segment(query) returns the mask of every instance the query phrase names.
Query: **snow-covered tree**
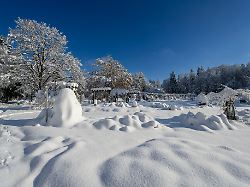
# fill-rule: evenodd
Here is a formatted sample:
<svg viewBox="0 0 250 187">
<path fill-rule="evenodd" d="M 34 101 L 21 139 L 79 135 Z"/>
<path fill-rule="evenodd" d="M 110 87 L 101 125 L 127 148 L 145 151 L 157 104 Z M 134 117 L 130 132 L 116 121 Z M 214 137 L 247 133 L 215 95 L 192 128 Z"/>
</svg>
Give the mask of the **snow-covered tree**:
<svg viewBox="0 0 250 187">
<path fill-rule="evenodd" d="M 206 92 L 206 86 L 205 81 L 206 83 L 206 77 L 207 75 L 203 67 L 201 66 L 202 67 L 198 67 L 197 71 L 196 84 L 196 93 Z"/>
<path fill-rule="evenodd" d="M 146 82 L 144 74 L 141 72 L 140 72 L 133 74 L 132 77 L 133 78 L 132 89 L 138 91 L 143 91 L 145 90 L 147 85 Z"/>
<path fill-rule="evenodd" d="M 10 53 L 10 47 L 4 37 L 0 37 L 0 99 L 4 101 L 8 101 L 10 99 L 21 95 L 20 94 L 19 90 L 20 84 L 17 82 L 16 81 L 15 77 L 12 75 L 13 71 L 13 62 L 15 61 L 16 57 L 16 56 Z"/>
<path fill-rule="evenodd" d="M 4 37 L 0 37 L 0 84 L 1 82 L 0 87 L 7 87 L 12 82 L 14 81 L 10 80 L 13 67 L 13 61 L 15 60 L 15 56 L 14 55 L 10 53 L 10 47 L 7 43 L 6 39 Z"/>
<path fill-rule="evenodd" d="M 33 20 L 21 19 L 19 18 L 16 22 L 16 28 L 10 30 L 8 37 L 8 41 L 9 41 L 12 47 L 12 53 L 17 55 L 21 57 L 16 61 L 16 75 L 24 87 L 24 91 L 32 93 L 36 91 L 41 90 L 52 81 L 56 81 L 67 80 L 70 76 L 74 82 L 84 82 L 83 79 L 80 67 L 80 61 L 67 51 L 67 41 L 66 36 L 54 27 L 51 27 L 45 23 L 39 23 Z"/>
<path fill-rule="evenodd" d="M 150 80 L 148 81 L 151 87 L 154 88 L 160 88 L 161 86 L 161 84 L 159 80 Z"/>
<path fill-rule="evenodd" d="M 178 91 L 178 85 L 175 73 L 173 72 L 171 72 L 170 75 L 169 84 L 170 88 L 168 89 L 170 89 L 170 93 L 177 93 Z"/>
<path fill-rule="evenodd" d="M 76 58 L 72 55 L 69 53 L 67 53 L 65 62 L 64 67 L 66 73 L 66 77 L 68 82 L 74 82 L 78 84 L 78 89 L 77 89 L 79 94 L 81 95 L 85 92 L 84 91 L 86 84 L 85 78 L 84 71 L 79 68 L 83 65 L 80 62 L 80 60 Z"/>
<path fill-rule="evenodd" d="M 188 93 L 189 92 L 188 88 L 189 90 L 189 86 L 190 84 L 188 76 L 186 74 L 184 75 L 179 75 L 178 77 L 179 83 L 180 93 Z"/>
<path fill-rule="evenodd" d="M 130 89 L 132 84 L 133 79 L 131 74 L 129 73 L 127 69 L 124 68 L 122 64 L 120 64 L 118 60 L 113 59 L 111 56 L 106 56 L 108 57 L 98 58 L 96 61 L 94 65 L 95 66 L 95 70 L 91 73 L 91 77 L 93 85 L 93 87 L 104 87 L 119 88 Z"/>
<path fill-rule="evenodd" d="M 217 92 L 221 91 L 221 85 L 225 85 L 230 87 L 234 89 L 245 88 L 250 88 L 250 63 L 246 64 L 236 65 L 221 65 L 217 67 L 209 68 L 205 69 L 202 67 L 198 67 L 196 75 L 192 69 L 188 75 L 179 75 L 177 82 L 180 93 L 194 93 L 198 94 L 202 92 L 206 93 L 213 92 Z M 168 78 L 163 81 L 163 87 L 166 92 L 172 92 L 171 88 L 173 88 L 170 84 L 170 78 Z M 173 83 L 175 82 L 173 78 Z"/>
<path fill-rule="evenodd" d="M 196 77 L 194 72 L 192 68 L 189 73 L 189 83 L 188 92 L 190 93 L 194 93 L 195 91 L 195 81 Z"/>
<path fill-rule="evenodd" d="M 2 38 L 0 35 L 0 66 L 1 66 L 8 60 L 9 54 L 9 49 L 7 44 L 3 36 Z"/>
</svg>

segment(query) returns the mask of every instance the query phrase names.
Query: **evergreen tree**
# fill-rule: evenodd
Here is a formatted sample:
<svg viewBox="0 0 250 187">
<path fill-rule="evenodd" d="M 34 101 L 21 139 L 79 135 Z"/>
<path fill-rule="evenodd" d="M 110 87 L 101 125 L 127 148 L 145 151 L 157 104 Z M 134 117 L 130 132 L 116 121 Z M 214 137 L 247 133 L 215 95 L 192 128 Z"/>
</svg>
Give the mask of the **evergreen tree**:
<svg viewBox="0 0 250 187">
<path fill-rule="evenodd" d="M 190 93 L 194 93 L 195 91 L 195 78 L 196 80 L 195 74 L 193 70 L 194 69 L 191 69 L 189 75 L 189 87 L 188 92 Z"/>
<path fill-rule="evenodd" d="M 176 78 L 176 76 L 174 72 L 171 72 L 170 75 L 169 81 L 170 93 L 177 93 L 178 91 L 178 84 Z"/>
</svg>

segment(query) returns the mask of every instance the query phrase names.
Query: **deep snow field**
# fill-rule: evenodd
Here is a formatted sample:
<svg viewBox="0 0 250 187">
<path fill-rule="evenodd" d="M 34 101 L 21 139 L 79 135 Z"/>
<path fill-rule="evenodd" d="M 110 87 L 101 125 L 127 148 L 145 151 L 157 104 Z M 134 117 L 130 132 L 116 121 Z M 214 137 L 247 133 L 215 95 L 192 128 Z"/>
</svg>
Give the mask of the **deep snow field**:
<svg viewBox="0 0 250 187">
<path fill-rule="evenodd" d="M 45 125 L 42 119 L 42 114 L 37 118 L 41 110 L 35 110 L 26 105 L 0 104 L 0 186 L 51 186 L 70 187 L 85 186 L 89 187 L 108 186 L 134 186 L 166 187 L 171 186 L 235 186 L 239 187 L 250 186 L 250 129 L 248 125 L 250 121 L 250 107 L 237 107 L 240 121 L 228 121 L 222 113 L 221 107 L 197 107 L 193 101 L 163 101 L 153 103 L 143 102 L 134 107 L 122 103 L 118 104 L 99 104 L 95 106 L 88 104 L 82 105 L 83 118 L 73 115 L 69 108 L 67 115 L 61 111 L 62 116 L 76 116 L 63 125 Z M 73 120 L 76 124 L 68 125 Z M 167 106 L 173 110 L 166 110 Z"/>
</svg>

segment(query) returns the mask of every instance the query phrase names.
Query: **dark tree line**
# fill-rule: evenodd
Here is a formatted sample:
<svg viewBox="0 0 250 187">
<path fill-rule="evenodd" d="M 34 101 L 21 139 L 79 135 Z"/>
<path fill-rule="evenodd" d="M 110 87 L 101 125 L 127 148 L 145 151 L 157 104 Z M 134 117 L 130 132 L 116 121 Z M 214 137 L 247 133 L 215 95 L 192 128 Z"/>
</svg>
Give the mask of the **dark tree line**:
<svg viewBox="0 0 250 187">
<path fill-rule="evenodd" d="M 198 68 L 196 72 L 191 69 L 189 73 L 185 74 L 181 74 L 177 76 L 174 72 L 171 72 L 169 78 L 164 80 L 162 86 L 165 92 L 170 93 L 194 93 L 198 94 L 202 92 L 205 93 L 212 92 L 210 91 L 216 92 L 220 91 L 222 85 L 228 86 L 234 89 L 245 88 L 250 88 L 250 63 L 246 64 L 236 65 L 222 65 L 217 67 L 205 69 L 202 66 Z"/>
</svg>

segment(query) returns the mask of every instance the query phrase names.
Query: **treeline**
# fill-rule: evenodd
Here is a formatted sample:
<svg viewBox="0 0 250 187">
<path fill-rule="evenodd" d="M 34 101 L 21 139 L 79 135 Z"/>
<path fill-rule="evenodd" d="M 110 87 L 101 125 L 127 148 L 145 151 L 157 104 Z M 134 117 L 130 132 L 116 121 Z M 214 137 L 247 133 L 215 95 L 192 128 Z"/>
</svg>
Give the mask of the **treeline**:
<svg viewBox="0 0 250 187">
<path fill-rule="evenodd" d="M 205 69 L 202 66 L 198 68 L 196 72 L 191 69 L 189 73 L 177 75 L 173 72 L 171 72 L 169 78 L 165 79 L 162 84 L 163 90 L 168 93 L 194 93 L 198 94 L 202 92 L 204 93 L 215 92 L 219 91 L 223 84 L 234 89 L 245 88 L 250 88 L 250 63 L 246 64 L 236 65 L 222 65 L 217 67 Z"/>
</svg>

